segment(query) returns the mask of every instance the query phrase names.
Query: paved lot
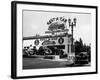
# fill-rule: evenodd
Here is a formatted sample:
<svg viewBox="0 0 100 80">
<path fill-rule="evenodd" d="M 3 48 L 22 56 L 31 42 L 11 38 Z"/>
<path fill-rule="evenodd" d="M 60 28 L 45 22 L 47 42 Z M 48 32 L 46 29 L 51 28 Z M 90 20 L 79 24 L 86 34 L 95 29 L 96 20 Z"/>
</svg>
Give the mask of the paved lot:
<svg viewBox="0 0 100 80">
<path fill-rule="evenodd" d="M 48 59 L 38 58 L 23 58 L 23 69 L 35 69 L 48 68 L 54 68 L 67 67 L 76 67 L 79 65 L 68 65 L 71 63 L 67 61 L 57 61 Z M 88 65 L 80 65 L 83 66 L 90 66 Z"/>
<path fill-rule="evenodd" d="M 23 69 L 33 69 L 46 68 L 53 68 L 62 67 L 66 67 L 66 64 L 68 64 L 68 61 L 55 61 L 41 58 L 23 58 Z"/>
</svg>

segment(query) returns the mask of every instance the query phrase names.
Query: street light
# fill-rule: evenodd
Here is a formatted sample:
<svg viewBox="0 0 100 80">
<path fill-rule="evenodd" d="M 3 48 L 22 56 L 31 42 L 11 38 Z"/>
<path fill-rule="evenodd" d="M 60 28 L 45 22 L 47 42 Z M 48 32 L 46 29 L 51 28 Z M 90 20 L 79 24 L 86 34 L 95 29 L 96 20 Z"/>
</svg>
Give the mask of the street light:
<svg viewBox="0 0 100 80">
<path fill-rule="evenodd" d="M 75 19 L 74 17 L 72 22 L 70 18 L 68 19 L 69 27 L 71 27 L 72 37 L 72 52 L 73 50 L 73 27 L 76 26 L 76 17 Z"/>
</svg>

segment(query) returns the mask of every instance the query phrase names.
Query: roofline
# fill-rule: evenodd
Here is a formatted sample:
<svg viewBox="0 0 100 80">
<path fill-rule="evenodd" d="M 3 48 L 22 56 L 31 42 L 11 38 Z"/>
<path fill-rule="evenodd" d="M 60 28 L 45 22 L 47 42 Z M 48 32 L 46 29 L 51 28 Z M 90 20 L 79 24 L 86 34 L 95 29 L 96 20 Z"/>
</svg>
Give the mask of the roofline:
<svg viewBox="0 0 100 80">
<path fill-rule="evenodd" d="M 60 37 L 65 37 L 66 35 L 71 36 L 71 34 L 66 34 L 62 35 L 58 35 L 54 36 L 50 35 L 39 36 L 35 37 L 37 36 L 24 37 L 23 36 L 23 40 L 26 40 L 37 39 L 49 38 Z"/>
</svg>

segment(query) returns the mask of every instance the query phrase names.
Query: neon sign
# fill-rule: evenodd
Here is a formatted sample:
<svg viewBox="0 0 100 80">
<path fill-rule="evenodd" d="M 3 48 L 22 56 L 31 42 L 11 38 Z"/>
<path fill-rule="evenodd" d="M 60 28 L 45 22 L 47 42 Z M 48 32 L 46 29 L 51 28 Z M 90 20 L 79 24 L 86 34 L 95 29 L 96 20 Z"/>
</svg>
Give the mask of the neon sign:
<svg viewBox="0 0 100 80">
<path fill-rule="evenodd" d="M 68 22 L 67 21 L 67 19 L 63 17 L 55 17 L 57 18 L 52 18 L 46 23 L 49 25 L 53 23 L 54 22 L 60 21 L 64 23 Z"/>
</svg>

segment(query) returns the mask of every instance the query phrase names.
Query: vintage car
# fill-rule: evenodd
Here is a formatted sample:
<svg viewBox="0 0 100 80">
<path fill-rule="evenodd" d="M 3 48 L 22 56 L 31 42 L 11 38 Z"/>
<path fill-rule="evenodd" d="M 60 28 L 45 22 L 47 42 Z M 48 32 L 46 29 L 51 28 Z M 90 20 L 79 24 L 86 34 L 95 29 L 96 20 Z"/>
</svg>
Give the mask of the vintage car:
<svg viewBox="0 0 100 80">
<path fill-rule="evenodd" d="M 23 52 L 23 56 L 29 56 L 37 54 L 37 51 L 36 47 L 31 48 L 29 47 L 24 47 Z"/>
<path fill-rule="evenodd" d="M 30 55 L 28 49 L 30 48 L 28 47 L 24 47 L 23 52 L 23 56 L 29 56 Z"/>
<path fill-rule="evenodd" d="M 40 46 L 40 49 L 39 47 L 37 55 L 48 55 L 52 53 L 52 52 L 48 47 L 44 46 Z"/>
<path fill-rule="evenodd" d="M 75 64 L 80 65 L 88 64 L 89 62 L 88 56 L 85 51 L 85 53 L 83 52 L 81 52 L 75 56 Z"/>
</svg>

